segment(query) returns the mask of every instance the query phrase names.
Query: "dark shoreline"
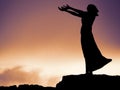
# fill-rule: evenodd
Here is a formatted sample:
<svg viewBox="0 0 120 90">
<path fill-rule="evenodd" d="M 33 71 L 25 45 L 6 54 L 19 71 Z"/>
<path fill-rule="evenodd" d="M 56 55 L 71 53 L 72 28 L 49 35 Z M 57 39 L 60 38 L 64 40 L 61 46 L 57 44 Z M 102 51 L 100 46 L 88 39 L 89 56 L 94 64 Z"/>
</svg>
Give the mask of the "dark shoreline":
<svg viewBox="0 0 120 90">
<path fill-rule="evenodd" d="M 70 89 L 71 90 L 71 89 L 76 90 L 80 90 L 91 89 L 95 90 L 100 89 L 104 90 L 105 89 L 110 89 L 108 88 L 112 89 L 113 88 L 114 90 L 118 89 L 119 90 L 120 88 L 120 76 L 116 75 L 115 77 L 115 75 L 113 76 L 102 74 L 104 75 L 91 75 L 82 74 L 78 75 L 69 75 L 63 76 L 61 81 L 55 85 L 57 86 L 55 87 L 46 87 L 39 85 L 31 85 L 25 84 L 17 86 L 16 85 L 10 86 L 0 86 L 0 90 L 7 90 L 5 89 L 10 90 L 8 89 L 15 90 L 22 90 L 26 89 L 29 90 L 27 89 L 36 90 L 54 90 L 52 89 L 61 90 L 66 90 Z"/>
</svg>

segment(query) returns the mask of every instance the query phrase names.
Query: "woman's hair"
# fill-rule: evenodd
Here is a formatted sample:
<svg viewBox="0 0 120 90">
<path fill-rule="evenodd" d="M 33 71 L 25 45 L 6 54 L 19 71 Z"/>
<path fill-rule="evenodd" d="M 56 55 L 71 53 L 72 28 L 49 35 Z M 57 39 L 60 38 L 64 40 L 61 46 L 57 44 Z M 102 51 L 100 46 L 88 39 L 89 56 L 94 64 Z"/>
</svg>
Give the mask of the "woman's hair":
<svg viewBox="0 0 120 90">
<path fill-rule="evenodd" d="M 90 12 L 95 13 L 99 12 L 96 6 L 92 4 L 89 4 L 87 7 L 87 11 Z"/>
</svg>

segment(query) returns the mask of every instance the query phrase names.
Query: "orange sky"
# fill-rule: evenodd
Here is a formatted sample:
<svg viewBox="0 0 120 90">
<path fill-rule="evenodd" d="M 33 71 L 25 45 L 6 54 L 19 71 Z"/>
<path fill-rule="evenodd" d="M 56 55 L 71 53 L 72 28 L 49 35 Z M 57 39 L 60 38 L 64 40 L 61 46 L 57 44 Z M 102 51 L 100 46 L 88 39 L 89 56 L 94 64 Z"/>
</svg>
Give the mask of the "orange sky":
<svg viewBox="0 0 120 90">
<path fill-rule="evenodd" d="M 119 26 L 117 21 L 115 21 L 119 14 L 113 17 L 115 19 L 110 19 L 113 15 L 114 12 L 108 12 L 108 7 L 106 6 L 108 1 L 106 0 L 104 3 L 104 0 L 98 1 L 90 0 L 86 0 L 86 2 L 82 0 L 76 1 L 68 0 L 64 1 L 64 0 L 59 1 L 55 0 L 54 2 L 47 0 L 25 0 L 27 1 L 21 0 L 16 1 L 14 0 L 9 1 L 5 0 L 1 0 L 0 4 L 2 15 L 1 13 L 0 19 L 3 23 L 0 23 L 1 28 L 0 29 L 0 73 L 0 85 L 8 85 L 26 83 L 35 83 L 47 86 L 47 85 L 54 86 L 60 80 L 63 75 L 74 74 L 80 74 L 85 73 L 85 67 L 84 60 L 81 49 L 80 40 L 80 27 L 81 25 L 80 18 L 72 16 L 66 13 L 60 12 L 57 7 L 65 3 L 67 3 L 77 8 L 82 8 L 80 9 L 86 10 L 85 8 L 87 4 L 92 3 L 96 4 L 100 8 L 100 12 L 94 24 L 93 29 L 93 33 L 97 43 L 101 51 L 105 57 L 112 58 L 112 62 L 107 65 L 101 69 L 94 72 L 95 74 L 101 74 L 120 75 L 119 55 L 120 51 L 120 46 L 119 48 L 120 43 L 118 39 L 118 33 Z M 112 1 L 110 1 L 110 5 L 112 5 Z M 110 16 L 108 16 L 108 13 L 111 13 Z M 16 76 L 16 74 L 17 73 L 20 75 Z M 113 3 L 117 6 L 117 3 Z M 30 81 L 29 78 L 33 78 Z M 113 27 L 115 27 L 114 30 L 113 32 Z"/>
</svg>

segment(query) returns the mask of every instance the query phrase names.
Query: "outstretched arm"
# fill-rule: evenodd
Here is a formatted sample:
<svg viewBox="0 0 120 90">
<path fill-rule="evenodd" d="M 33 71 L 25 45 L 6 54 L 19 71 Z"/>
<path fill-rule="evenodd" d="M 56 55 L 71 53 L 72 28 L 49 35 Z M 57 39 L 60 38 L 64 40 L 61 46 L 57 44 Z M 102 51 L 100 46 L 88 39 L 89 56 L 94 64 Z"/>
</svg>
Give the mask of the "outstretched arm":
<svg viewBox="0 0 120 90">
<path fill-rule="evenodd" d="M 60 11 L 64 11 L 69 13 L 75 16 L 82 17 L 83 13 L 83 11 L 81 10 L 79 10 L 69 6 L 70 5 L 63 5 L 62 7 L 58 7 L 58 8 Z"/>
</svg>

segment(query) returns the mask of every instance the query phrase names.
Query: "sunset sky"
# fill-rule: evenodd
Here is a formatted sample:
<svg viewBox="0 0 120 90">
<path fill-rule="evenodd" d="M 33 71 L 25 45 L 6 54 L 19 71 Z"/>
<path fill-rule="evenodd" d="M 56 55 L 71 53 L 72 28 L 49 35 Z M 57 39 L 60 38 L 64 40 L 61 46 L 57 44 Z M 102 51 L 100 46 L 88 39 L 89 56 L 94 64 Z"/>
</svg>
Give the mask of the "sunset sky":
<svg viewBox="0 0 120 90">
<path fill-rule="evenodd" d="M 111 58 L 113 62 L 111 62 L 102 68 L 94 72 L 94 74 L 120 75 L 120 17 L 120 0 L 0 0 L 0 85 L 11 85 L 15 84 L 17 85 L 26 83 L 29 84 L 38 84 L 46 86 L 55 86 L 57 82 L 59 82 L 64 75 L 77 74 L 81 74 L 85 73 L 85 64 L 84 59 L 81 48 L 80 40 L 80 36 L 81 18 L 73 16 L 65 12 L 58 11 L 58 7 L 63 5 L 68 4 L 73 7 L 79 9 L 86 11 L 87 4 L 94 4 L 98 7 L 99 11 L 99 15 L 96 19 L 93 26 L 93 33 L 98 46 L 102 53 L 106 58 Z"/>
</svg>

